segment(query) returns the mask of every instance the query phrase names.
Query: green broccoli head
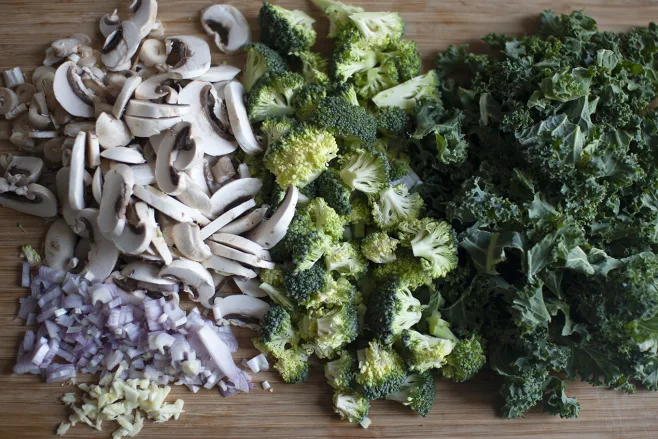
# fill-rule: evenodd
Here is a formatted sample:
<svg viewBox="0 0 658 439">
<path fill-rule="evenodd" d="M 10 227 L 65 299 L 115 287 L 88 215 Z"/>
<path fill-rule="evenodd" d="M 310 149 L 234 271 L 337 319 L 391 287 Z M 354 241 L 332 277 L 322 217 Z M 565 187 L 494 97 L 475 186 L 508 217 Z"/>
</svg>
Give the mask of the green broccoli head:
<svg viewBox="0 0 658 439">
<path fill-rule="evenodd" d="M 357 356 L 359 364 L 359 370 L 355 379 L 356 383 L 361 387 L 363 395 L 369 399 L 378 399 L 398 391 L 404 381 L 406 375 L 402 358 L 389 346 L 385 346 L 378 341 L 374 340 L 369 343 L 367 348 L 357 351 Z"/>
<path fill-rule="evenodd" d="M 399 39 L 391 39 L 383 52 L 379 54 L 380 62 L 393 62 L 397 68 L 399 75 L 399 80 L 403 82 L 407 81 L 417 76 L 421 73 L 422 63 L 417 45 L 415 41 Z"/>
<path fill-rule="evenodd" d="M 424 204 L 420 195 L 416 193 L 410 194 L 407 187 L 403 183 L 393 187 L 389 187 L 383 190 L 379 194 L 379 200 L 373 204 L 372 214 L 375 222 L 381 230 L 392 231 L 403 221 L 407 221 L 417 219 L 420 214 Z"/>
<path fill-rule="evenodd" d="M 380 264 L 384 264 L 392 262 L 396 260 L 396 256 L 395 252 L 399 242 L 397 239 L 391 237 L 384 232 L 374 232 L 367 235 L 361 242 L 361 250 L 364 256 L 371 261 Z"/>
<path fill-rule="evenodd" d="M 315 20 L 302 11 L 296 10 L 287 10 L 278 6 L 269 4 L 267 0 L 263 0 L 263 6 L 260 10 L 258 20 L 261 33 L 261 40 L 283 55 L 286 55 L 297 52 L 307 51 L 315 44 L 316 38 L 316 33 L 313 27 Z"/>
<path fill-rule="evenodd" d="M 346 222 L 345 218 L 340 216 L 323 198 L 319 197 L 312 200 L 305 208 L 306 211 L 314 224 L 316 229 L 325 233 L 335 240 L 341 239 L 343 237 L 345 222 Z"/>
<path fill-rule="evenodd" d="M 425 98 L 437 98 L 439 91 L 439 82 L 436 72 L 433 70 L 423 75 L 415 77 L 390 89 L 381 92 L 371 99 L 378 107 L 393 106 L 401 108 L 405 110 L 413 110 L 419 101 Z"/>
<path fill-rule="evenodd" d="M 353 386 L 356 374 L 358 370 L 358 361 L 354 352 L 346 350 L 342 350 L 336 354 L 337 358 L 334 360 L 326 363 L 324 367 L 325 375 L 330 386 L 335 389 L 348 390 Z"/>
<path fill-rule="evenodd" d="M 286 71 L 288 70 L 288 66 L 285 60 L 278 53 L 262 43 L 252 43 L 246 46 L 247 58 L 246 64 L 243 75 L 242 82 L 245 88 L 246 92 L 249 92 L 259 79 L 269 74 L 274 74 Z"/>
<path fill-rule="evenodd" d="M 437 369 L 441 367 L 446 361 L 446 357 L 451 353 L 456 343 L 452 339 L 440 338 L 420 333 L 413 330 L 405 330 L 402 334 L 401 340 L 405 350 L 406 359 L 410 370 L 420 372 L 424 372 L 432 368 Z"/>
<path fill-rule="evenodd" d="M 356 90 L 352 82 L 345 82 L 341 83 L 334 83 L 332 90 L 332 96 L 335 96 L 345 100 L 351 103 L 352 105 L 359 106 L 360 104 Z"/>
<path fill-rule="evenodd" d="M 366 71 L 376 66 L 377 62 L 377 50 L 371 43 L 365 40 L 356 28 L 351 26 L 343 29 L 336 35 L 335 46 L 329 69 L 331 73 L 337 82 L 346 82 L 357 73 Z"/>
<path fill-rule="evenodd" d="M 290 315 L 288 311 L 282 307 L 277 305 L 272 305 L 260 321 L 259 334 L 260 345 L 277 357 L 285 350 L 286 346 L 295 345 L 298 340 L 298 336 L 292 324 Z"/>
<path fill-rule="evenodd" d="M 441 314 L 439 311 L 435 310 L 427 319 L 430 334 L 436 337 L 452 340 L 456 343 L 459 341 L 450 329 L 450 323 L 443 319 Z"/>
<path fill-rule="evenodd" d="M 320 308 L 309 312 L 309 318 L 315 321 L 310 326 L 316 330 L 316 332 L 312 342 L 314 350 L 317 356 L 322 359 L 335 357 L 338 352 L 345 346 L 355 340 L 358 334 L 358 317 L 355 306 L 349 302 L 341 306 L 335 306 L 331 308 Z"/>
<path fill-rule="evenodd" d="M 427 371 L 423 373 L 413 373 L 408 375 L 401 386 L 399 390 L 386 396 L 386 400 L 392 400 L 397 401 L 408 407 L 420 415 L 424 417 L 429 413 L 433 405 L 435 397 L 435 382 L 431 372 Z"/>
<path fill-rule="evenodd" d="M 341 165 L 340 176 L 344 183 L 351 188 L 369 195 L 376 194 L 389 185 L 389 168 L 388 161 L 384 153 L 373 149 L 362 149 L 341 158 Z"/>
<path fill-rule="evenodd" d="M 368 201 L 365 197 L 355 196 L 350 201 L 351 208 L 351 212 L 348 216 L 347 219 L 350 224 L 357 225 L 373 225 L 374 223 L 372 216 L 371 209 L 368 203 Z"/>
<path fill-rule="evenodd" d="M 386 90 L 399 84 L 399 75 L 395 63 L 391 62 L 386 62 L 365 71 L 357 72 L 354 76 L 354 81 L 357 93 L 359 97 L 365 100 L 370 99 L 382 91 Z"/>
<path fill-rule="evenodd" d="M 295 113 L 295 108 L 292 101 L 296 91 L 304 86 L 304 80 L 299 74 L 292 72 L 279 72 L 270 74 L 261 79 L 253 88 L 248 95 L 247 104 L 248 115 L 251 122 L 258 122 L 263 120 L 268 117 L 278 117 L 291 115 Z"/>
<path fill-rule="evenodd" d="M 340 390 L 336 389 L 334 392 L 333 402 L 334 410 L 343 420 L 347 419 L 350 423 L 361 424 L 365 429 L 370 424 L 370 420 L 367 417 L 370 405 L 369 401 L 367 398 L 352 390 Z"/>
<path fill-rule="evenodd" d="M 288 296 L 292 298 L 295 303 L 300 306 L 304 306 L 316 293 L 325 287 L 329 277 L 322 264 L 316 264 L 307 270 L 301 271 L 289 270 L 284 272 L 284 285 Z"/>
<path fill-rule="evenodd" d="M 302 64 L 302 75 L 307 83 L 324 87 L 328 87 L 331 82 L 328 72 L 328 63 L 326 58 L 319 53 L 308 51 L 298 52 L 294 54 L 297 58 L 299 58 Z"/>
<path fill-rule="evenodd" d="M 396 262 L 393 264 L 388 264 L 378 265 L 373 271 L 374 278 L 378 280 L 383 280 L 390 277 L 397 279 L 410 289 L 413 290 L 423 285 L 432 285 L 433 278 L 430 272 L 425 269 L 420 259 L 416 258 L 409 252 L 403 251 L 404 249 L 396 251 Z"/>
<path fill-rule="evenodd" d="M 443 277 L 450 271 L 457 266 L 457 260 L 456 239 L 449 224 L 443 221 L 439 221 L 428 218 L 424 218 L 419 220 L 409 218 L 399 225 L 399 232 L 398 236 L 403 246 L 411 246 L 414 256 L 421 258 L 423 266 L 429 271 L 434 278 Z"/>
<path fill-rule="evenodd" d="M 303 121 L 308 120 L 312 117 L 319 103 L 326 95 L 326 89 L 322 86 L 311 84 L 312 85 L 307 85 L 297 90 L 292 100 L 292 104 L 295 109 L 295 115 L 298 119 Z"/>
<path fill-rule="evenodd" d="M 284 187 L 291 184 L 303 187 L 312 181 L 325 171 L 329 162 L 337 155 L 338 148 L 335 138 L 329 132 L 308 125 L 302 124 L 280 139 L 269 148 L 264 156 L 265 167 L 276 176 L 277 183 Z"/>
<path fill-rule="evenodd" d="M 292 131 L 296 127 L 297 123 L 294 119 L 284 116 L 282 117 L 267 117 L 261 122 L 260 128 L 265 145 L 268 148 L 284 136 Z M 262 157 L 258 159 L 262 161 Z"/>
<path fill-rule="evenodd" d="M 322 9 L 324 13 L 330 21 L 330 27 L 328 35 L 329 38 L 333 38 L 344 28 L 352 26 L 349 16 L 355 13 L 364 12 L 364 9 L 359 7 L 332 0 L 311 0 L 318 8 Z"/>
<path fill-rule="evenodd" d="M 486 357 L 479 338 L 472 334 L 470 337 L 459 341 L 447 358 L 446 362 L 440 370 L 444 377 L 457 382 L 461 382 L 469 380 L 477 374 L 486 362 Z"/>
<path fill-rule="evenodd" d="M 350 15 L 349 18 L 365 39 L 378 46 L 384 46 L 391 40 L 396 40 L 401 38 L 404 33 L 405 26 L 405 22 L 398 13 L 386 12 L 358 12 Z"/>
<path fill-rule="evenodd" d="M 366 315 L 366 322 L 375 337 L 384 343 L 389 344 L 405 330 L 410 328 L 421 320 L 423 308 L 419 300 L 414 297 L 409 289 L 399 280 L 391 278 L 379 282 L 371 295 Z"/>
<path fill-rule="evenodd" d="M 309 370 L 308 361 L 308 354 L 304 348 L 300 347 L 294 347 L 289 349 L 284 350 L 277 358 L 278 361 L 274 364 L 274 368 L 278 370 L 279 374 L 286 383 L 294 384 L 299 383 L 307 379 Z"/>
<path fill-rule="evenodd" d="M 325 254 L 325 263 L 327 270 L 334 271 L 340 275 L 347 278 L 356 279 L 363 277 L 367 273 L 368 262 L 360 250 L 357 244 L 350 242 L 340 242 L 331 246 Z"/>
<path fill-rule="evenodd" d="M 374 118 L 368 114 L 364 108 L 353 104 L 339 97 L 333 96 L 328 96 L 320 101 L 311 121 L 313 124 L 330 132 L 337 138 L 350 143 L 355 143 L 365 145 L 371 145 L 376 139 L 376 123 Z"/>
<path fill-rule="evenodd" d="M 276 304 L 280 306 L 289 311 L 291 311 L 294 309 L 294 305 L 291 299 L 287 295 L 283 286 L 276 287 L 266 282 L 262 282 L 259 286 L 259 289 L 265 291 L 270 299 Z"/>
<path fill-rule="evenodd" d="M 309 308 L 316 308 L 337 306 L 341 306 L 347 304 L 354 303 L 357 298 L 356 291 L 353 285 L 347 279 L 343 278 L 334 279 L 332 275 L 327 272 L 324 287 L 316 291 L 304 304 Z"/>
<path fill-rule="evenodd" d="M 351 190 L 342 181 L 336 171 L 329 169 L 322 174 L 315 182 L 318 196 L 323 198 L 331 208 L 333 208 L 337 214 L 345 216 L 350 214 L 352 210 L 350 202 Z"/>
<path fill-rule="evenodd" d="M 288 229 L 288 232 L 285 238 L 292 260 L 296 267 L 296 271 L 308 270 L 323 256 L 329 247 L 332 241 L 331 237 L 322 231 L 316 228 L 310 216 L 306 212 L 300 211 L 293 219 Z"/>
<path fill-rule="evenodd" d="M 277 265 L 274 269 L 262 269 L 259 274 L 259 279 L 263 282 L 273 286 L 276 288 L 284 288 L 284 281 L 283 270 Z"/>
<path fill-rule="evenodd" d="M 377 128 L 378 132 L 386 136 L 404 138 L 408 137 L 412 127 L 412 122 L 411 117 L 407 112 L 400 108 L 396 107 L 390 107 L 386 106 L 378 109 L 376 117 Z"/>
</svg>

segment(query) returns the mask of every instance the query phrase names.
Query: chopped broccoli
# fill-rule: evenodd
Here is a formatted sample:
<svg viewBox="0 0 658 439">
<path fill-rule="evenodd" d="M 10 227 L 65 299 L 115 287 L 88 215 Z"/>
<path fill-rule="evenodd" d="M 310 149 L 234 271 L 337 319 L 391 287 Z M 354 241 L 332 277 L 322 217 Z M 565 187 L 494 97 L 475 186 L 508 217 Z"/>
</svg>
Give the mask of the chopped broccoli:
<svg viewBox="0 0 658 439">
<path fill-rule="evenodd" d="M 402 359 L 391 347 L 383 345 L 378 341 L 374 340 L 369 342 L 368 348 L 357 351 L 357 356 L 359 364 L 359 370 L 355 379 L 356 383 L 361 387 L 363 395 L 369 399 L 378 399 L 398 391 L 405 379 L 404 363 Z"/>
<path fill-rule="evenodd" d="M 283 72 L 288 69 L 287 63 L 278 53 L 262 43 L 251 43 L 246 47 L 247 59 L 242 81 L 246 91 L 249 92 L 259 79 L 269 74 L 273 74 Z"/>
<path fill-rule="evenodd" d="M 416 105 L 418 101 L 424 98 L 431 98 L 437 96 L 439 83 L 436 72 L 433 70 L 423 75 L 418 76 L 387 90 L 381 92 L 371 99 L 378 107 L 391 106 L 395 106 L 407 110 L 412 110 Z"/>
<path fill-rule="evenodd" d="M 310 84 L 312 85 L 307 85 L 297 90 L 294 95 L 292 100 L 292 104 L 295 110 L 295 116 L 299 119 L 303 121 L 310 119 L 313 115 L 319 103 L 326 95 L 326 89 L 322 86 Z"/>
<path fill-rule="evenodd" d="M 41 264 L 41 257 L 38 252 L 34 250 L 32 246 L 28 244 L 21 247 L 21 251 L 27 262 L 32 266 L 36 266 Z"/>
<path fill-rule="evenodd" d="M 321 359 L 334 357 L 339 351 L 343 347 L 355 340 L 358 334 L 358 317 L 355 306 L 349 303 L 339 306 L 335 306 L 331 308 L 321 308 L 309 312 L 309 316 L 314 322 L 308 325 L 316 330 L 312 342 L 315 353 Z"/>
<path fill-rule="evenodd" d="M 337 34 L 335 42 L 335 48 L 331 60 L 330 71 L 338 82 L 345 82 L 357 73 L 366 71 L 376 66 L 377 62 L 377 52 L 373 46 L 365 40 L 357 29 L 353 27 L 346 27 Z"/>
<path fill-rule="evenodd" d="M 396 253 L 396 262 L 393 264 L 388 264 L 378 265 L 373 271 L 375 278 L 381 280 L 390 277 L 398 279 L 409 288 L 413 290 L 422 285 L 431 285 L 433 281 L 432 275 L 423 266 L 420 260 L 409 253 L 398 250 Z"/>
<path fill-rule="evenodd" d="M 312 200 L 305 208 L 306 211 L 315 225 L 315 228 L 325 233 L 335 240 L 341 239 L 343 235 L 345 222 L 345 218 L 340 216 L 323 198 L 319 197 Z"/>
<path fill-rule="evenodd" d="M 469 380 L 476 375 L 486 362 L 486 357 L 482 346 L 478 337 L 473 335 L 468 338 L 459 341 L 451 353 L 447 358 L 446 362 L 440 370 L 444 377 L 457 382 L 461 382 Z"/>
<path fill-rule="evenodd" d="M 375 232 L 367 235 L 361 242 L 361 249 L 364 256 L 371 261 L 380 264 L 390 263 L 396 260 L 395 251 L 399 242 L 397 239 L 391 237 L 384 232 Z"/>
<path fill-rule="evenodd" d="M 261 121 L 268 117 L 286 116 L 296 113 L 292 101 L 296 91 L 304 86 L 304 81 L 300 74 L 289 72 L 280 72 L 278 73 L 270 74 L 263 78 L 251 91 L 248 96 L 247 105 L 249 118 L 251 122 L 256 122 Z"/>
<path fill-rule="evenodd" d="M 352 26 L 349 16 L 355 13 L 364 12 L 364 9 L 359 7 L 332 0 L 311 0 L 315 5 L 321 9 L 330 21 L 330 26 L 328 36 L 329 38 L 333 38 L 337 35 L 339 31 L 349 26 Z"/>
<path fill-rule="evenodd" d="M 421 73 L 422 63 L 418 49 L 415 41 L 399 39 L 392 39 L 383 52 L 379 54 L 379 62 L 385 62 L 390 61 L 395 63 L 401 83 L 407 81 L 417 76 Z"/>
<path fill-rule="evenodd" d="M 348 217 L 348 222 L 352 224 L 361 225 L 370 225 L 374 224 L 371 212 L 371 209 L 365 197 L 357 197 L 352 198 L 350 202 L 351 206 L 351 212 Z"/>
<path fill-rule="evenodd" d="M 327 270 L 336 272 L 345 277 L 350 278 L 357 279 L 365 275 L 367 271 L 368 262 L 362 254 L 357 244 L 350 242 L 341 242 L 331 246 L 325 254 L 325 263 Z"/>
<path fill-rule="evenodd" d="M 348 215 L 351 213 L 352 209 L 350 201 L 351 190 L 342 181 L 336 171 L 329 169 L 322 174 L 315 182 L 317 193 L 318 196 L 323 198 L 331 208 L 335 210 L 338 215 Z"/>
<path fill-rule="evenodd" d="M 322 264 L 316 264 L 307 270 L 298 272 L 292 271 L 286 271 L 284 274 L 284 281 L 285 289 L 289 296 L 299 305 L 303 306 L 319 291 L 325 288 L 329 277 Z"/>
<path fill-rule="evenodd" d="M 420 372 L 424 372 L 430 369 L 434 368 L 438 369 L 446 362 L 446 358 L 452 351 L 456 343 L 451 339 L 441 338 L 419 333 L 413 330 L 405 330 L 402 334 L 402 343 L 405 349 L 406 359 L 410 370 Z"/>
<path fill-rule="evenodd" d="M 335 138 L 329 132 L 307 125 L 300 125 L 288 134 L 277 141 L 268 149 L 264 157 L 264 162 L 267 169 L 275 175 L 278 183 L 284 187 L 291 184 L 303 187 L 319 176 L 327 167 L 328 162 L 336 156 L 338 149 Z"/>
<path fill-rule="evenodd" d="M 294 305 L 291 300 L 287 295 L 283 287 L 276 287 L 266 282 L 262 282 L 259 286 L 259 289 L 265 291 L 270 299 L 276 304 L 280 306 L 289 311 L 291 311 L 294 309 Z"/>
<path fill-rule="evenodd" d="M 283 272 L 281 268 L 278 266 L 272 269 L 262 269 L 259 274 L 260 281 L 271 285 L 276 288 L 284 288 L 284 279 Z"/>
<path fill-rule="evenodd" d="M 379 108 L 376 114 L 377 131 L 385 136 L 406 138 L 411 130 L 412 124 L 410 115 L 402 109 L 397 107 L 384 106 L 384 107 Z"/>
<path fill-rule="evenodd" d="M 260 128 L 267 148 L 294 129 L 297 123 L 294 119 L 285 116 L 281 117 L 266 117 L 261 124 Z"/>
<path fill-rule="evenodd" d="M 332 95 L 343 99 L 349 102 L 353 105 L 358 106 L 360 105 L 354 84 L 350 82 L 346 82 L 344 83 L 335 83 L 333 88 Z"/>
<path fill-rule="evenodd" d="M 429 413 L 434 403 L 435 397 L 435 383 L 434 378 L 431 373 L 428 371 L 423 373 L 414 373 L 407 376 L 399 390 L 386 396 L 386 400 L 392 400 L 397 401 L 408 407 L 420 415 L 424 417 Z"/>
<path fill-rule="evenodd" d="M 286 55 L 297 52 L 307 51 L 315 44 L 316 38 L 316 33 L 313 27 L 315 20 L 302 11 L 296 10 L 288 10 L 278 6 L 269 4 L 267 0 L 263 0 L 263 6 L 260 10 L 258 20 L 261 33 L 261 40 L 283 55 Z"/>
<path fill-rule="evenodd" d="M 389 167 L 388 162 L 384 154 L 379 151 L 373 149 L 371 150 L 362 150 L 343 157 L 341 161 L 342 165 L 340 176 L 344 183 L 354 190 L 372 195 L 378 193 L 389 184 Z"/>
<path fill-rule="evenodd" d="M 439 311 L 434 311 L 427 319 L 429 327 L 430 334 L 436 337 L 453 340 L 456 344 L 459 341 L 450 329 L 450 325 L 447 321 L 443 320 L 441 315 Z"/>
<path fill-rule="evenodd" d="M 419 300 L 414 297 L 408 287 L 398 279 L 390 278 L 379 282 L 371 295 L 366 315 L 366 323 L 376 338 L 387 344 L 391 343 L 395 337 L 402 333 L 405 329 L 409 329 L 421 320 L 423 308 Z"/>
<path fill-rule="evenodd" d="M 290 224 L 285 239 L 288 248 L 293 262 L 296 266 L 297 271 L 309 269 L 312 266 L 322 257 L 331 243 L 331 238 L 321 230 L 316 228 L 310 215 L 305 211 L 299 211 Z"/>
<path fill-rule="evenodd" d="M 337 138 L 350 143 L 354 143 L 366 145 L 371 145 L 376 139 L 376 123 L 374 118 L 362 107 L 353 105 L 349 102 L 336 96 L 328 96 L 319 102 L 317 109 L 312 119 L 313 124 L 330 132 Z"/>
<path fill-rule="evenodd" d="M 342 420 L 347 419 L 349 422 L 362 425 L 365 429 L 371 423 L 367 417 L 370 405 L 370 404 L 367 398 L 352 390 L 340 390 L 336 389 L 334 393 L 333 401 L 335 413 L 339 414 Z"/>
<path fill-rule="evenodd" d="M 392 40 L 400 39 L 404 32 L 405 26 L 405 22 L 398 13 L 388 12 L 358 12 L 350 15 L 349 18 L 365 38 L 372 43 L 380 46 L 385 44 Z"/>
<path fill-rule="evenodd" d="M 325 375 L 330 386 L 335 389 L 348 390 L 353 386 L 355 377 L 358 370 L 358 364 L 356 354 L 351 351 L 343 350 L 336 354 L 337 359 L 326 363 L 324 367 Z"/>
<path fill-rule="evenodd" d="M 295 347 L 285 350 L 277 357 L 278 361 L 273 365 L 278 370 L 281 377 L 287 383 L 294 384 L 302 382 L 308 378 L 308 372 L 309 368 L 308 363 L 308 354 L 304 348 L 300 347 Z"/>
<path fill-rule="evenodd" d="M 259 336 L 260 344 L 269 352 L 278 358 L 288 345 L 295 345 L 298 341 L 298 335 L 292 326 L 291 317 L 288 311 L 282 307 L 277 305 L 272 305 L 260 321 Z"/>
<path fill-rule="evenodd" d="M 301 60 L 302 66 L 302 75 L 308 84 L 318 85 L 324 87 L 329 86 L 331 81 L 327 72 L 328 66 L 327 60 L 320 53 L 308 51 L 294 53 L 294 55 Z"/>
<path fill-rule="evenodd" d="M 303 304 L 310 308 L 319 308 L 325 306 L 340 306 L 351 303 L 355 303 L 358 297 L 354 287 L 347 279 L 343 278 L 334 279 L 331 274 L 326 273 L 326 281 L 323 288 L 315 291 L 315 293 Z"/>
<path fill-rule="evenodd" d="M 398 236 L 403 246 L 411 246 L 414 256 L 421 258 L 423 267 L 430 272 L 434 278 L 442 277 L 457 266 L 457 259 L 456 240 L 449 224 L 445 222 L 427 218 L 419 220 L 409 218 L 399 225 L 399 232 Z"/>
<path fill-rule="evenodd" d="M 371 98 L 383 91 L 395 86 L 399 84 L 399 75 L 396 65 L 392 62 L 386 62 L 365 71 L 357 72 L 354 76 L 354 81 L 358 96 L 366 100 Z"/>
<path fill-rule="evenodd" d="M 389 187 L 383 190 L 379 194 L 379 200 L 373 204 L 372 213 L 375 222 L 381 230 L 392 231 L 403 221 L 417 219 L 424 205 L 422 198 L 418 193 L 410 194 L 407 187 L 403 183 L 393 187 Z"/>
</svg>

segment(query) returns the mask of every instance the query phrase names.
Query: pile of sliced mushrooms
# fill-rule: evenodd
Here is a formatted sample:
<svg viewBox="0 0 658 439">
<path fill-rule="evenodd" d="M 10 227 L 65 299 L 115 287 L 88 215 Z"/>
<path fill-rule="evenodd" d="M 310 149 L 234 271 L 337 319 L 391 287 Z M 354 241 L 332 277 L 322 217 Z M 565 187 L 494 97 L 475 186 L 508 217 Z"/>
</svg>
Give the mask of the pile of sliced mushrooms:
<svg viewBox="0 0 658 439">
<path fill-rule="evenodd" d="M 231 155 L 239 148 L 251 155 L 263 152 L 245 113 L 245 89 L 236 78 L 241 69 L 226 65 L 211 66 L 211 50 L 204 39 L 194 36 L 165 36 L 165 26 L 157 20 L 157 0 L 135 0 L 128 20 L 122 21 L 116 12 L 104 16 L 99 23 L 105 42 L 100 51 L 92 49 L 90 37 L 79 33 L 56 41 L 47 49 L 44 64 L 36 69 L 29 83 L 19 67 L 3 72 L 4 88 L 0 88 L 0 115 L 13 122 L 12 143 L 26 155 L 1 157 L 0 164 L 6 171 L 0 182 L 0 205 L 31 215 L 55 218 L 46 234 L 45 261 L 50 267 L 79 273 L 89 280 L 112 281 L 124 285 L 127 290 L 178 300 L 177 290 L 187 291 L 192 300 L 221 314 L 222 319 L 251 326 L 269 309 L 256 278 L 259 270 L 273 267 L 268 250 L 283 238 L 292 219 L 299 193 L 290 186 L 284 200 L 268 218 L 268 206 L 257 206 L 255 199 L 263 184 Z M 201 12 L 202 26 L 224 53 L 237 53 L 250 39 L 250 29 L 241 13 L 230 5 L 215 5 Z M 226 297 L 230 279 L 244 293 Z"/>
</svg>

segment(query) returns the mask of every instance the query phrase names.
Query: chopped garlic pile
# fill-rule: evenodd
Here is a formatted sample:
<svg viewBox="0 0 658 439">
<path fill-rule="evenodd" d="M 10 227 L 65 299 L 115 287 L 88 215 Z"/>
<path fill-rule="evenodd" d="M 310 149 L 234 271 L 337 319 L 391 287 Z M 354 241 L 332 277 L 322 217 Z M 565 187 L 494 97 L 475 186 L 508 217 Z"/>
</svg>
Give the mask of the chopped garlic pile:
<svg viewBox="0 0 658 439">
<path fill-rule="evenodd" d="M 120 375 L 128 365 L 122 362 L 114 374 L 108 374 L 96 385 L 81 384 L 77 387 L 85 392 L 82 405 L 76 405 L 76 398 L 74 393 L 67 393 L 61 398 L 62 402 L 71 408 L 74 413 L 69 416 L 69 423 L 61 423 L 57 431 L 58 436 L 63 435 L 78 422 L 83 422 L 95 429 L 101 431 L 101 422 L 115 420 L 121 426 L 111 434 L 113 439 L 119 439 L 123 437 L 135 437 L 142 429 L 145 417 L 159 423 L 165 422 L 173 418 L 177 420 L 183 411 L 183 400 L 178 399 L 172 404 L 164 402 L 172 388 L 168 386 L 160 386 L 148 379 L 121 379 Z"/>
</svg>

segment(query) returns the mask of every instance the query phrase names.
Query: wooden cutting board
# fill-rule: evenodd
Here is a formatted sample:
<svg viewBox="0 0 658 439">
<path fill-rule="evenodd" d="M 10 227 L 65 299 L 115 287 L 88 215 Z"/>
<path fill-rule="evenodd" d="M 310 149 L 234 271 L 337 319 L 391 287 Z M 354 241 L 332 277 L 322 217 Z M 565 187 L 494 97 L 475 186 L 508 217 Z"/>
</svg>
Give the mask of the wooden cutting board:
<svg viewBox="0 0 658 439">
<path fill-rule="evenodd" d="M 534 410 L 524 419 L 512 421 L 498 418 L 496 410 L 502 404 L 497 392 L 499 383 L 493 375 L 485 373 L 465 385 L 438 380 L 435 406 L 427 418 L 419 417 L 395 402 L 375 401 L 370 416 L 373 422 L 368 430 L 340 421 L 331 411 L 331 392 L 325 382 L 321 366 L 315 364 L 306 383 L 286 386 L 271 372 L 257 374 L 254 379 L 257 384 L 252 393 L 224 399 L 216 389 L 193 394 L 185 388 L 175 388 L 172 395 L 184 398 L 186 412 L 180 420 L 161 424 L 147 423 L 139 438 L 325 438 L 370 437 L 387 438 L 481 437 L 604 438 L 658 438 L 658 395 L 643 391 L 629 396 L 579 383 L 569 384 L 569 393 L 578 396 L 582 406 L 579 420 L 560 420 Z M 401 13 L 407 24 L 407 37 L 417 41 L 427 68 L 432 64 L 436 51 L 450 44 L 470 43 L 477 49 L 479 36 L 490 32 L 520 34 L 535 29 L 538 12 L 548 8 L 561 13 L 581 8 L 598 21 L 601 29 L 623 31 L 658 18 L 658 2 L 647 0 L 583 0 L 579 2 L 535 0 L 461 0 L 356 1 L 352 2 L 372 11 L 392 10 Z M 72 387 L 44 383 L 37 377 L 11 376 L 17 348 L 25 328 L 15 317 L 19 299 L 26 291 L 16 286 L 20 284 L 19 246 L 28 243 L 40 248 L 48 222 L 42 219 L 21 215 L 0 207 L 0 439 L 53 437 L 56 426 L 69 414 L 58 398 Z M 127 17 L 128 1 L 84 0 L 0 0 L 0 71 L 19 65 L 28 75 L 42 62 L 45 50 L 53 40 L 81 32 L 92 35 L 97 48 L 101 41 L 97 23 L 102 15 L 118 8 L 122 17 Z M 158 17 L 167 24 L 167 35 L 202 34 L 198 11 L 213 3 L 209 1 L 161 0 Z M 284 7 L 302 9 L 318 19 L 318 35 L 326 35 L 328 24 L 308 1 L 301 0 L 282 0 L 277 3 Z M 67 438 L 108 438 L 115 425 L 108 424 L 102 433 L 81 425 L 70 430 Z M 256 0 L 238 1 L 232 2 L 246 15 L 257 38 L 257 13 L 261 3 Z M 253 357 L 256 353 L 249 341 L 254 332 L 237 330 L 241 348 L 234 358 Z M 12 124 L 0 120 L 0 154 L 16 150 L 8 141 Z M 214 62 L 226 61 L 237 66 L 243 66 L 244 58 L 221 56 L 212 44 Z M 274 393 L 262 390 L 259 383 L 266 379 L 273 385 Z"/>
</svg>

